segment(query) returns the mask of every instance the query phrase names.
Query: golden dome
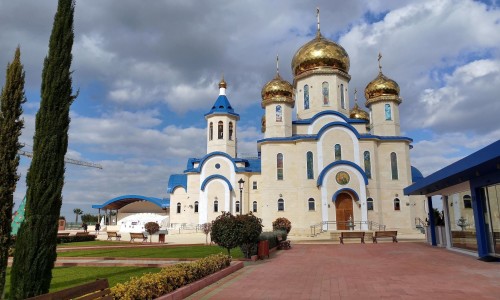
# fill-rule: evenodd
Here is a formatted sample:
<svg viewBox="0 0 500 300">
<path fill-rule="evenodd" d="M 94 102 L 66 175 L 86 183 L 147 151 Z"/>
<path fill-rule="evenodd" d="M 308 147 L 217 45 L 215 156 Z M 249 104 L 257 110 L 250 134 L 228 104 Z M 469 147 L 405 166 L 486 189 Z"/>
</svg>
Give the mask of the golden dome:
<svg viewBox="0 0 500 300">
<path fill-rule="evenodd" d="M 379 75 L 366 86 L 365 91 L 365 97 L 367 101 L 376 97 L 383 96 L 396 96 L 398 100 L 400 91 L 399 85 L 393 80 L 387 77 L 381 72 L 379 72 Z"/>
<path fill-rule="evenodd" d="M 350 118 L 355 119 L 365 120 L 368 121 L 370 120 L 369 115 L 369 114 L 358 106 L 357 102 L 356 102 L 353 108 L 350 112 Z"/>
<path fill-rule="evenodd" d="M 220 82 L 219 83 L 219 88 L 227 88 L 227 83 L 225 81 L 223 75 L 222 78 Z"/>
<path fill-rule="evenodd" d="M 338 69 L 348 74 L 350 63 L 349 56 L 343 47 L 334 42 L 327 39 L 322 36 L 319 30 L 318 31 L 316 37 L 312 40 L 301 47 L 295 54 L 292 61 L 292 71 L 295 76 L 312 69 L 323 68 L 327 68 Z"/>
<path fill-rule="evenodd" d="M 293 108 L 295 102 L 293 96 L 293 86 L 287 81 L 282 79 L 278 73 L 276 77 L 264 85 L 261 92 L 262 100 L 262 107 L 264 107 L 267 103 L 276 102 L 291 103 Z"/>
</svg>

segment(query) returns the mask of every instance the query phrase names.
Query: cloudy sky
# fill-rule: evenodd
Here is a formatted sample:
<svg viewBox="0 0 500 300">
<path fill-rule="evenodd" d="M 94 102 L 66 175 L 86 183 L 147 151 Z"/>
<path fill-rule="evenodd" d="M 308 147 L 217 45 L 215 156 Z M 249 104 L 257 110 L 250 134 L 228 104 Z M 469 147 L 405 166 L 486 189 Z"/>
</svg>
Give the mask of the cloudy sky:
<svg viewBox="0 0 500 300">
<path fill-rule="evenodd" d="M 67 165 L 62 214 L 73 220 L 72 209 L 79 207 L 86 213 L 96 213 L 90 206 L 124 194 L 136 194 L 164 198 L 170 174 L 183 172 L 188 157 L 200 157 L 206 153 L 204 116 L 219 95 L 217 85 L 222 73 L 228 83 L 228 98 L 241 117 L 239 124 L 239 151 L 248 154 L 256 153 L 256 140 L 260 138 L 261 87 L 275 75 L 275 55 L 280 55 L 280 72 L 285 79 L 292 81 L 290 62 L 296 51 L 314 36 L 316 25 L 316 6 L 321 8 L 321 30 L 323 35 L 341 44 L 350 55 L 352 79 L 349 86 L 351 98 L 355 87 L 361 91 L 378 74 L 377 55 L 381 51 L 384 74 L 400 83 L 403 102 L 400 106 L 402 133 L 414 139 L 411 163 L 427 175 L 499 139 L 500 92 L 500 1 L 432 0 L 426 1 L 382 0 L 350 1 L 331 0 L 307 1 L 296 0 L 208 1 L 183 0 L 176 1 L 86 0 L 76 2 L 73 55 L 73 87 L 81 93 L 72 106 L 68 157 L 102 164 L 103 170 Z M 31 151 L 35 115 L 39 107 L 41 75 L 57 1 L 19 0 L 0 0 L 0 66 L 11 62 L 16 45 L 20 45 L 26 76 L 25 130 L 21 139 Z M 23 199 L 26 190 L 25 177 L 30 160 L 23 157 L 19 171 L 22 176 L 15 194 L 16 205 Z M 4 85 L 4 71 L 0 75 L 0 86 Z"/>
</svg>

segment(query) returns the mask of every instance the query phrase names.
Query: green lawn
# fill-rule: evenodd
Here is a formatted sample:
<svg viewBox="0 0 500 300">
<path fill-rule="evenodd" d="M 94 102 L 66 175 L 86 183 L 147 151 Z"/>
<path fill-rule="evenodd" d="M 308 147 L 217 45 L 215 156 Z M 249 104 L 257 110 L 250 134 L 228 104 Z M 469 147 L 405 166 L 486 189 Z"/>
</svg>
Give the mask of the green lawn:
<svg viewBox="0 0 500 300">
<path fill-rule="evenodd" d="M 126 241 L 121 242 L 119 241 L 107 241 L 98 240 L 94 241 L 77 242 L 63 243 L 59 244 L 56 246 L 61 248 L 68 247 L 73 247 L 98 246 L 118 246 L 131 245 L 131 243 Z"/>
<path fill-rule="evenodd" d="M 139 258 L 201 258 L 212 254 L 216 254 L 221 252 L 227 254 L 227 249 L 217 246 L 198 245 L 200 246 L 153 247 L 141 247 L 133 246 L 129 248 L 114 248 L 92 249 L 73 250 L 62 252 L 58 252 L 58 257 L 116 257 Z M 231 256 L 234 258 L 243 258 L 243 254 L 239 248 L 235 248 L 231 250 Z"/>
<path fill-rule="evenodd" d="M 63 289 L 93 281 L 97 278 L 107 278 L 110 285 L 111 286 L 128 281 L 132 277 L 136 277 L 141 276 L 146 273 L 154 273 L 160 271 L 160 268 L 130 267 L 55 267 L 52 272 L 53 276 L 50 288 L 50 292 L 54 292 Z M 7 269 L 6 287 L 7 295 L 6 299 L 8 299 L 8 293 L 10 289 L 10 268 Z"/>
</svg>

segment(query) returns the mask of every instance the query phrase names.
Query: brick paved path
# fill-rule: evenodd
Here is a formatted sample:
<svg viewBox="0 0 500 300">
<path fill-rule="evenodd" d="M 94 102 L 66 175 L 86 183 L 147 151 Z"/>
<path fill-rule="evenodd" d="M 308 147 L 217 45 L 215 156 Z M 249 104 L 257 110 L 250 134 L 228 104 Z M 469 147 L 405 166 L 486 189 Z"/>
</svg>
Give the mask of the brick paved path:
<svg viewBox="0 0 500 300">
<path fill-rule="evenodd" d="M 248 264 L 245 268 L 206 288 L 187 299 L 421 299 L 500 299 L 500 263 L 488 263 L 479 261 L 474 257 L 449 251 L 445 249 L 431 247 L 423 243 L 384 243 L 351 244 L 295 245 L 288 251 L 278 251 L 271 259 Z"/>
</svg>

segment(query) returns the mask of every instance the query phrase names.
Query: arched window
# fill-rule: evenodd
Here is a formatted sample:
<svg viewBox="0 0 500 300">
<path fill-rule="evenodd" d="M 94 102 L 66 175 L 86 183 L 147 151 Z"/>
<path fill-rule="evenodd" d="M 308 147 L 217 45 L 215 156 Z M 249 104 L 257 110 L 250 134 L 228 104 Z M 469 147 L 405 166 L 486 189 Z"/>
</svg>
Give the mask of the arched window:
<svg viewBox="0 0 500 300">
<path fill-rule="evenodd" d="M 394 210 L 399 211 L 400 209 L 400 200 L 397 198 L 395 198 L 394 201 Z"/>
<path fill-rule="evenodd" d="M 177 203 L 177 211 L 176 211 L 179 215 L 181 212 L 181 203 Z"/>
<path fill-rule="evenodd" d="M 307 162 L 307 179 L 314 179 L 313 164 L 313 153 L 310 151 L 307 152 L 307 158 L 306 156 Z"/>
<path fill-rule="evenodd" d="M 364 154 L 364 169 L 367 177 L 370 178 L 371 178 L 371 162 L 370 153 L 369 151 L 365 151 Z"/>
<path fill-rule="evenodd" d="M 194 212 L 197 213 L 198 213 L 199 207 L 199 203 L 200 202 L 196 201 L 194 203 Z"/>
<path fill-rule="evenodd" d="M 345 109 L 346 105 L 345 104 L 344 87 L 344 85 L 342 84 L 340 84 L 340 92 L 341 108 L 344 109 Z"/>
<path fill-rule="evenodd" d="M 257 211 L 257 202 L 255 201 L 253 201 L 253 207 L 252 205 L 253 209 L 253 212 L 256 213 Z"/>
<path fill-rule="evenodd" d="M 240 201 L 236 201 L 235 209 L 236 213 L 239 213 L 240 211 Z"/>
<path fill-rule="evenodd" d="M 472 208 L 472 199 L 470 195 L 464 195 L 463 198 L 464 208 Z"/>
<path fill-rule="evenodd" d="M 329 86 L 328 82 L 323 82 L 322 85 L 323 105 L 328 105 L 329 103 Z"/>
<path fill-rule="evenodd" d="M 306 85 L 304 87 L 304 109 L 309 109 L 309 87 L 310 86 Z"/>
<path fill-rule="evenodd" d="M 372 198 L 368 198 L 367 201 L 367 210 L 373 210 L 374 206 L 373 205 L 373 200 Z"/>
<path fill-rule="evenodd" d="M 218 123 L 218 139 L 223 139 L 223 123 L 224 122 L 220 121 Z"/>
<path fill-rule="evenodd" d="M 278 205 L 278 211 L 284 211 L 284 201 L 283 199 L 279 199 L 277 203 Z"/>
<path fill-rule="evenodd" d="M 335 161 L 341 160 L 342 159 L 341 150 L 341 146 L 340 144 L 336 144 L 334 147 L 335 157 Z"/>
<path fill-rule="evenodd" d="M 392 178 L 393 180 L 397 180 L 398 178 L 398 169 L 397 160 L 397 156 L 395 152 L 393 152 L 390 154 L 391 166 Z"/>
<path fill-rule="evenodd" d="M 276 122 L 282 122 L 282 109 L 281 105 L 277 105 L 276 108 Z"/>
<path fill-rule="evenodd" d="M 309 198 L 308 201 L 308 207 L 309 211 L 314 211 L 315 209 L 315 200 L 313 198 Z"/>
<path fill-rule="evenodd" d="M 229 122 L 229 140 L 232 140 L 233 138 L 233 123 L 231 122 Z"/>
<path fill-rule="evenodd" d="M 209 129 L 209 140 L 213 140 L 213 124 L 214 123 L 210 122 Z"/>
<path fill-rule="evenodd" d="M 385 119 L 388 120 L 392 120 L 392 115 L 391 108 L 390 104 L 385 104 Z"/>
<path fill-rule="evenodd" d="M 277 180 L 283 180 L 283 155 L 282 153 L 278 153 L 277 156 Z"/>
<path fill-rule="evenodd" d="M 213 208 L 214 212 L 218 212 L 218 201 L 216 200 L 215 199 Z"/>
</svg>

